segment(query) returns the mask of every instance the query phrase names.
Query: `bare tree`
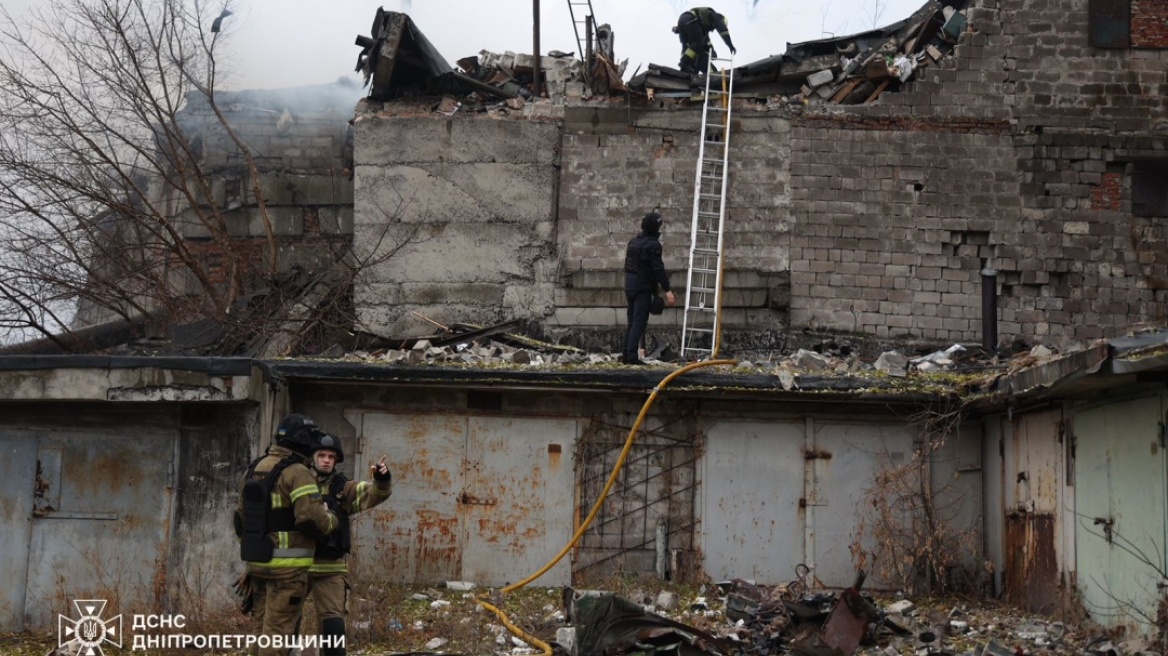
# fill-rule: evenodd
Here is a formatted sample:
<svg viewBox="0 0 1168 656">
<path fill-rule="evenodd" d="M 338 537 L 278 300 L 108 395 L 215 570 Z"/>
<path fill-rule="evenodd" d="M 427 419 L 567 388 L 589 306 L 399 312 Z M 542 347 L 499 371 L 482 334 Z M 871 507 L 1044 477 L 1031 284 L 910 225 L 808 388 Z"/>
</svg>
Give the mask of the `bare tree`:
<svg viewBox="0 0 1168 656">
<path fill-rule="evenodd" d="M 861 8 L 867 20 L 869 28 L 874 29 L 880 27 L 880 22 L 887 7 L 888 0 L 861 0 Z"/>
<path fill-rule="evenodd" d="M 336 240 L 313 253 L 324 276 L 288 285 L 263 181 L 274 172 L 231 124 L 229 113 L 221 103 L 219 55 L 232 0 L 212 6 L 201 0 L 53 0 L 18 22 L 5 12 L 0 33 L 0 331 L 53 336 L 80 325 L 75 312 L 85 307 L 88 320 L 153 317 L 166 324 L 208 317 L 231 329 L 255 333 L 257 320 L 288 321 L 277 309 L 297 302 L 307 289 L 346 289 L 367 261 L 393 253 L 409 235 L 394 240 L 387 229 L 359 262 L 348 240 Z M 232 222 L 242 205 L 261 236 L 243 240 Z M 337 311 L 336 294 L 318 294 L 321 303 Z M 211 148 L 229 151 L 230 157 L 207 157 Z M 329 314 L 341 325 L 353 314 Z M 248 304 L 262 306 L 262 312 L 243 312 Z M 251 303 L 260 294 L 267 304 Z"/>
<path fill-rule="evenodd" d="M 909 418 L 908 425 L 916 429 L 917 435 L 911 457 L 901 464 L 890 463 L 878 470 L 858 509 L 858 530 L 851 550 L 859 568 L 874 571 L 886 580 L 916 594 L 953 592 L 952 587 L 960 583 L 972 589 L 976 581 L 967 555 L 976 552 L 977 525 L 961 522 L 958 502 L 962 494 L 955 489 L 957 472 L 955 468 L 947 480 L 935 480 L 936 464 L 945 444 L 958 432 L 964 413 L 959 399 L 945 398 L 937 401 Z"/>
</svg>

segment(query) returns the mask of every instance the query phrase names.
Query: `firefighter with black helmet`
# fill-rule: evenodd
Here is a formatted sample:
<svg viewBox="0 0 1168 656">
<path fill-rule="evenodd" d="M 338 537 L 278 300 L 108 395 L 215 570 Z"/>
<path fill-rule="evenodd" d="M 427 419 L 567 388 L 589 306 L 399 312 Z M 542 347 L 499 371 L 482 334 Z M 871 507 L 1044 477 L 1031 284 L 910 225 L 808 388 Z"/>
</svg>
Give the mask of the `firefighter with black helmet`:
<svg viewBox="0 0 1168 656">
<path fill-rule="evenodd" d="M 246 563 L 247 573 L 237 587 L 245 591 L 245 607 L 254 615 L 260 636 L 269 636 L 256 642 L 259 655 L 284 653 L 298 631 L 308 590 L 309 569 L 313 563 L 318 539 L 331 533 L 340 523 L 336 515 L 326 507 L 314 474 L 310 469 L 312 448 L 321 432 L 312 419 L 301 413 L 288 414 L 280 423 L 274 437 L 275 443 L 268 448 L 265 454 L 251 463 L 241 491 L 241 501 L 236 513 L 236 530 L 241 540 L 241 557 Z"/>
<path fill-rule="evenodd" d="M 340 440 L 333 435 L 320 434 L 313 446 L 313 463 L 320 492 L 330 510 L 336 514 L 340 522 L 336 530 L 321 539 L 317 544 L 314 561 L 309 570 L 309 588 L 320 623 L 320 636 L 330 636 L 334 645 L 338 644 L 337 637 L 345 637 L 348 600 L 350 586 L 346 559 L 350 549 L 350 516 L 377 506 L 391 495 L 391 474 L 384 455 L 370 467 L 371 481 L 351 481 L 335 467 L 344 461 L 344 453 Z M 345 656 L 345 647 L 334 647 L 330 649 L 321 649 L 321 656 Z"/>
<path fill-rule="evenodd" d="M 709 33 L 716 30 L 733 55 L 737 52 L 728 30 L 728 22 L 725 16 L 709 7 L 696 7 L 680 14 L 677 25 L 671 30 L 678 35 L 681 43 L 682 53 L 679 65 L 682 71 L 693 74 L 705 74 L 712 46 Z"/>
</svg>

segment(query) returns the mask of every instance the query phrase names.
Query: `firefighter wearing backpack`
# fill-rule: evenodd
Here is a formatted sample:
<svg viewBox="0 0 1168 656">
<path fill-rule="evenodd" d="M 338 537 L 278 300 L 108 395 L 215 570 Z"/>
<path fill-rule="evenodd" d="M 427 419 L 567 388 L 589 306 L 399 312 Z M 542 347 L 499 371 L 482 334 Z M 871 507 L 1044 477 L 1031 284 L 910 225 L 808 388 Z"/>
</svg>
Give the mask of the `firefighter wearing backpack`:
<svg viewBox="0 0 1168 656">
<path fill-rule="evenodd" d="M 264 455 L 251 464 L 241 492 L 241 502 L 236 514 L 236 527 L 241 539 L 241 558 L 245 561 L 251 588 L 252 610 L 260 635 L 269 637 L 257 644 L 259 656 L 289 653 L 287 648 L 274 648 L 272 644 L 284 646 L 298 633 L 308 586 L 309 569 L 313 563 L 317 540 L 333 532 L 339 524 L 338 517 L 325 506 L 315 476 L 309 468 L 313 445 L 322 432 L 310 418 L 301 414 L 289 414 L 280 423 L 275 435 L 275 444 L 269 447 Z"/>
<path fill-rule="evenodd" d="M 370 465 L 370 481 L 351 481 L 335 467 L 344 461 L 344 454 L 339 438 L 321 433 L 313 447 L 313 463 L 316 473 L 320 492 L 329 508 L 339 518 L 338 528 L 318 542 L 314 561 L 309 570 L 309 589 L 320 623 L 320 636 L 331 636 L 333 645 L 338 644 L 337 637 L 345 637 L 348 595 L 350 588 L 346 559 L 350 549 L 350 516 L 377 506 L 391 495 L 391 474 L 383 455 L 379 462 Z M 320 649 L 321 656 L 346 656 L 345 647 L 335 647 L 331 649 Z"/>
</svg>

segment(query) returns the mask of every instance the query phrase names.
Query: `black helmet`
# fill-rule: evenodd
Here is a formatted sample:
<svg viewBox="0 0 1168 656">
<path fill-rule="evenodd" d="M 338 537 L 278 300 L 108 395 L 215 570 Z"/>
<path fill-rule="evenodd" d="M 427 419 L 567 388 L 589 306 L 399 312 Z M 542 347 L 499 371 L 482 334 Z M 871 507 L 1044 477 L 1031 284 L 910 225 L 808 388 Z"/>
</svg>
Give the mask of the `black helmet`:
<svg viewBox="0 0 1168 656">
<path fill-rule="evenodd" d="M 311 455 L 313 446 L 318 434 L 322 432 L 311 418 L 303 414 L 293 413 L 286 416 L 279 424 L 275 437 L 277 444 L 283 446 L 303 455 Z"/>
<path fill-rule="evenodd" d="M 344 454 L 341 442 L 338 437 L 322 432 L 317 437 L 312 446 L 312 452 L 313 456 L 318 450 L 330 450 L 335 452 L 336 456 L 336 463 L 339 464 L 344 461 Z"/>
</svg>

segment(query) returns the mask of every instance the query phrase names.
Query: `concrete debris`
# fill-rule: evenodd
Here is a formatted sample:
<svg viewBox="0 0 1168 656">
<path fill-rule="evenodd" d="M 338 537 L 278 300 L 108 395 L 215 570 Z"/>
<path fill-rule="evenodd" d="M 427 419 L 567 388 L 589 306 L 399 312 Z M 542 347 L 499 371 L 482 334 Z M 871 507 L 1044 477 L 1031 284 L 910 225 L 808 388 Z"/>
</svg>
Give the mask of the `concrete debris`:
<svg viewBox="0 0 1168 656">
<path fill-rule="evenodd" d="M 917 371 L 924 372 L 933 372 L 952 368 L 955 363 L 960 359 L 962 354 L 966 351 L 965 347 L 959 344 L 955 344 L 944 350 L 939 350 L 922 357 L 914 358 L 909 361 L 910 366 Z"/>
<path fill-rule="evenodd" d="M 659 654 L 668 651 L 689 656 L 788 653 L 798 656 L 898 656 L 911 653 L 921 656 L 1020 656 L 1040 649 L 1052 656 L 1111 656 L 1146 653 L 1149 644 L 1132 641 L 1118 646 L 1105 637 L 1070 629 L 1063 623 L 1010 616 L 1008 609 L 955 607 L 946 612 L 932 600 L 924 609 L 905 599 L 883 606 L 861 589 L 865 575 L 861 572 L 852 586 L 842 591 L 808 590 L 803 580 L 775 586 L 762 586 L 740 579 L 721 582 L 707 591 L 719 594 L 716 605 L 703 595 L 670 611 L 654 612 L 641 602 L 653 596 L 633 591 L 627 599 L 604 591 L 569 591 L 565 595 L 566 615 L 571 626 L 557 631 L 556 642 L 571 654 Z"/>
<path fill-rule="evenodd" d="M 450 641 L 447 639 L 438 637 L 432 639 L 426 643 L 425 648 L 428 650 L 433 651 L 438 649 L 447 644 Z"/>
<path fill-rule="evenodd" d="M 913 612 L 916 606 L 910 601 L 906 599 L 902 599 L 889 605 L 886 609 L 886 612 L 901 615 L 907 615 Z"/>
<path fill-rule="evenodd" d="M 964 12 L 971 0 L 951 0 L 943 5 L 930 1 L 907 19 L 884 27 L 846 36 L 788 45 L 786 52 L 733 69 L 735 97 L 766 98 L 768 102 L 799 108 L 811 104 L 863 104 L 875 102 L 883 93 L 897 91 L 920 75 L 923 69 L 946 65 L 946 60 L 963 34 L 975 30 L 967 21 Z M 642 91 L 651 99 L 658 97 L 690 98 L 702 88 L 702 81 L 671 68 L 650 63 L 645 72 L 635 76 L 627 83 L 630 89 Z"/>
<path fill-rule="evenodd" d="M 792 358 L 795 365 L 802 369 L 813 371 L 820 371 L 834 368 L 830 359 L 812 351 L 800 349 Z"/>
<path fill-rule="evenodd" d="M 596 52 L 584 53 L 589 61 L 581 61 L 572 53 L 557 51 L 538 57 L 525 53 L 481 51 L 478 56 L 471 56 L 458 60 L 458 68 L 451 67 L 408 15 L 378 8 L 370 36 L 359 35 L 355 43 L 361 48 L 355 70 L 363 73 L 369 89 L 368 99 L 375 103 L 440 92 L 449 94 L 450 101 L 444 101 L 431 109 L 451 117 L 472 99 L 477 103 L 498 101 L 500 106 L 514 110 L 523 108 L 524 104 L 504 103 L 509 100 L 548 97 L 554 105 L 570 95 L 580 98 L 625 93 L 622 78 L 627 61 L 616 66 L 612 50 L 613 34 L 610 25 L 596 27 Z M 535 88 L 537 67 L 539 71 L 539 88 Z"/>
<path fill-rule="evenodd" d="M 888 351 L 881 354 L 874 364 L 875 370 L 897 377 L 903 377 L 907 375 L 907 366 L 909 361 L 907 357 L 895 351 Z"/>
<path fill-rule="evenodd" d="M 447 589 L 458 591 L 468 591 L 472 590 L 476 587 L 475 583 L 466 581 L 447 581 L 445 585 Z"/>
</svg>

